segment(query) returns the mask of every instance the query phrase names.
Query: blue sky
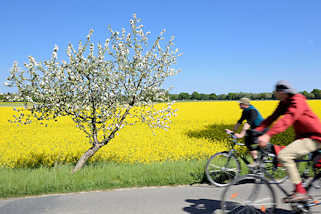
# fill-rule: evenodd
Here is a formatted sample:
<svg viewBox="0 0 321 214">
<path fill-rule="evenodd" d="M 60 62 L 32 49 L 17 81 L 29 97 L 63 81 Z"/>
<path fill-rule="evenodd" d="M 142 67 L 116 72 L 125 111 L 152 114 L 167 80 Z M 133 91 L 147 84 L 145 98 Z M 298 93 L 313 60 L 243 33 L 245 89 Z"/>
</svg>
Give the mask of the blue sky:
<svg viewBox="0 0 321 214">
<path fill-rule="evenodd" d="M 15 0 L 1 1 L 0 14 L 0 92 L 11 91 L 2 84 L 9 75 L 10 68 L 16 59 L 21 67 L 29 55 L 42 60 L 49 58 L 55 43 L 59 46 L 61 55 L 65 50 L 70 41 L 75 44 L 84 39 L 91 28 L 95 30 L 93 38 L 102 41 L 106 38 L 108 24 L 115 30 L 119 30 L 123 27 L 129 27 L 128 22 L 134 12 L 142 21 L 145 31 L 151 31 L 154 39 L 163 28 L 167 30 L 165 37 L 175 36 L 175 46 L 183 52 L 176 66 L 183 71 L 167 82 L 165 86 L 174 86 L 172 93 L 197 91 L 201 93 L 256 92 L 272 92 L 275 82 L 282 79 L 287 80 L 299 91 L 305 90 L 310 91 L 315 88 L 321 89 L 321 1 L 317 0 L 304 1 L 300 0 L 205 0 L 191 1 L 155 0 L 151 1 L 145 0 L 112 1 L 94 0 L 54 0 L 50 1 L 36 0 L 21 1 Z"/>
</svg>

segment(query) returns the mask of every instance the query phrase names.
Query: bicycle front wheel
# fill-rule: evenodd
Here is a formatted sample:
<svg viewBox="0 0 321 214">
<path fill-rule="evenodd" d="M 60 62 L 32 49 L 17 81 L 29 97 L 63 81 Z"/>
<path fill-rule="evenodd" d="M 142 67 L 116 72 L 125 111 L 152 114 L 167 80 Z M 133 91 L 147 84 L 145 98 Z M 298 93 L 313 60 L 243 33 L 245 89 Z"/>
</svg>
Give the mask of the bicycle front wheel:
<svg viewBox="0 0 321 214">
<path fill-rule="evenodd" d="M 252 174 L 248 174 L 237 179 L 230 185 L 225 188 L 222 194 L 221 201 L 221 209 L 224 214 L 246 214 L 274 214 L 276 206 L 276 199 L 275 194 L 268 180 L 262 177 Z"/>
<path fill-rule="evenodd" d="M 238 159 L 232 154 L 230 154 L 227 152 L 220 152 L 211 156 L 207 162 L 205 170 L 206 175 L 209 182 L 214 185 L 219 187 L 226 186 L 234 181 L 235 178 L 239 175 L 240 171 L 240 163 Z"/>
</svg>

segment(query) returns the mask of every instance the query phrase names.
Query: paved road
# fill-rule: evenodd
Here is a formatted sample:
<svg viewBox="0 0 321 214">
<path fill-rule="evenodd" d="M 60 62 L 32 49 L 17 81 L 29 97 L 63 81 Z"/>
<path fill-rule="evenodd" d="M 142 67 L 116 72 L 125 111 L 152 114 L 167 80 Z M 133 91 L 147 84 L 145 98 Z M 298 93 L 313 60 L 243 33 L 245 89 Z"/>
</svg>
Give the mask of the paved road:
<svg viewBox="0 0 321 214">
<path fill-rule="evenodd" d="M 0 200 L 0 213 L 3 214 L 205 214 L 220 213 L 220 197 L 222 188 L 205 185 L 195 185 L 191 186 L 161 187 L 132 188 L 128 189 L 121 189 L 109 191 L 87 192 L 82 193 L 62 194 L 23 198 L 17 198 L 5 200 Z M 290 210 L 288 206 L 279 204 L 279 208 L 276 214 L 291 214 Z"/>
</svg>

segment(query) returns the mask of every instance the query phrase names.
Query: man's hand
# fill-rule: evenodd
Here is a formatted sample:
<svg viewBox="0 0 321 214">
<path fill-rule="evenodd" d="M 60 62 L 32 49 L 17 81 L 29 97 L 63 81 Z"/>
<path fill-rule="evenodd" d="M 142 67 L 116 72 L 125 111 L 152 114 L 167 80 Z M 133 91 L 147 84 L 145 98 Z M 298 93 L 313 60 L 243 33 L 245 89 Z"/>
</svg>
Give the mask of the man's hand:
<svg viewBox="0 0 321 214">
<path fill-rule="evenodd" d="M 267 147 L 266 146 L 269 142 L 271 137 L 269 135 L 265 134 L 263 135 L 259 137 L 258 136 L 258 140 L 259 146 L 265 148 L 263 147 Z"/>
<path fill-rule="evenodd" d="M 225 131 L 228 135 L 229 134 L 233 133 L 233 131 L 228 129 L 225 129 Z"/>
<path fill-rule="evenodd" d="M 237 138 L 241 138 L 244 137 L 240 134 L 236 133 L 233 135 Z"/>
</svg>

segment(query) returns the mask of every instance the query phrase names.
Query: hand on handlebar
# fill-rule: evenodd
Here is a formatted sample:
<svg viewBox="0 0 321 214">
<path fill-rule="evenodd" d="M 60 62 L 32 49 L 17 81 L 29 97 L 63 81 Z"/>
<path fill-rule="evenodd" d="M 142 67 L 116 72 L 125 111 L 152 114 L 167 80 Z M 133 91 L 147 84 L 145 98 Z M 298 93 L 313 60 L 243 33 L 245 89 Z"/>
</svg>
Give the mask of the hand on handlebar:
<svg viewBox="0 0 321 214">
<path fill-rule="evenodd" d="M 237 138 L 242 138 L 242 135 L 237 133 L 236 133 L 233 135 Z"/>
<path fill-rule="evenodd" d="M 225 132 L 228 134 L 233 134 L 233 131 L 229 129 L 225 129 Z"/>
<path fill-rule="evenodd" d="M 225 132 L 228 134 L 233 135 L 234 138 L 241 138 L 244 136 L 239 135 L 241 134 L 235 133 L 231 130 L 227 129 L 225 129 Z"/>
<path fill-rule="evenodd" d="M 269 135 L 265 134 L 264 134 L 260 136 L 259 135 L 258 140 L 259 146 L 264 148 L 265 147 L 266 147 L 269 142 L 271 137 Z"/>
</svg>

